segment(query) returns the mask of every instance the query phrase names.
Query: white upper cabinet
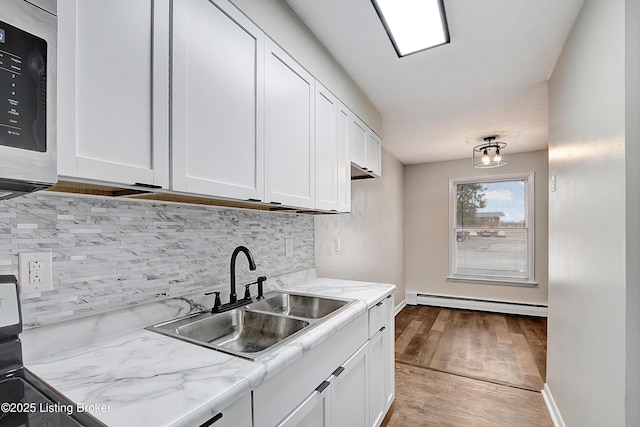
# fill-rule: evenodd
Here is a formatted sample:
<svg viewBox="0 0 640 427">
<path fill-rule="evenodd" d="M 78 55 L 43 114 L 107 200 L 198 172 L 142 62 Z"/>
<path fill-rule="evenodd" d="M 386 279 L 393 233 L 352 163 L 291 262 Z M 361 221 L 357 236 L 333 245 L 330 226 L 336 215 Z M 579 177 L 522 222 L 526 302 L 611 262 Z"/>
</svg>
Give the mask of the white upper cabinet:
<svg viewBox="0 0 640 427">
<path fill-rule="evenodd" d="M 378 177 L 381 176 L 381 140 L 379 136 L 369 129 L 368 128 L 367 137 L 366 148 L 365 159 L 366 157 L 365 165 L 371 175 Z"/>
<path fill-rule="evenodd" d="M 272 41 L 267 39 L 265 58 L 265 202 L 312 209 L 315 203 L 314 96 L 314 78 Z"/>
<path fill-rule="evenodd" d="M 338 100 L 324 87 L 316 81 L 315 104 L 315 136 L 316 186 L 315 195 L 316 199 L 315 208 L 325 210 L 338 210 L 338 148 Z"/>
<path fill-rule="evenodd" d="M 256 26 L 226 0 L 181 0 L 173 3 L 172 62 L 173 71 L 172 82 L 172 190 L 240 199 L 262 200 L 264 196 L 264 140 L 263 115 L 264 35 Z"/>
<path fill-rule="evenodd" d="M 169 1 L 135 0 L 66 0 L 58 2 L 59 41 L 58 46 L 58 169 L 59 175 L 128 184 L 139 183 L 167 187 L 169 178 L 168 163 L 168 54 Z"/>
<path fill-rule="evenodd" d="M 351 204 L 351 164 L 370 176 L 380 176 L 380 138 L 365 124 L 228 0 L 65 0 L 58 3 L 59 40 L 58 105 L 58 171 L 62 179 L 97 181 L 118 185 L 144 184 L 182 193 L 277 204 L 293 208 L 348 212 Z"/>
<path fill-rule="evenodd" d="M 351 113 L 350 117 L 349 138 L 349 142 L 351 162 L 360 168 L 365 169 L 366 159 L 367 127 L 358 117 Z"/>
<path fill-rule="evenodd" d="M 381 138 L 371 130 L 365 123 L 351 112 L 349 135 L 349 141 L 351 160 L 354 166 L 361 170 L 370 176 L 377 177 L 381 176 Z"/>
<path fill-rule="evenodd" d="M 340 102 L 338 106 L 337 131 L 337 167 L 338 199 L 337 210 L 341 212 L 350 212 L 351 208 L 351 186 L 350 165 L 349 142 L 349 135 L 350 111 Z"/>
</svg>

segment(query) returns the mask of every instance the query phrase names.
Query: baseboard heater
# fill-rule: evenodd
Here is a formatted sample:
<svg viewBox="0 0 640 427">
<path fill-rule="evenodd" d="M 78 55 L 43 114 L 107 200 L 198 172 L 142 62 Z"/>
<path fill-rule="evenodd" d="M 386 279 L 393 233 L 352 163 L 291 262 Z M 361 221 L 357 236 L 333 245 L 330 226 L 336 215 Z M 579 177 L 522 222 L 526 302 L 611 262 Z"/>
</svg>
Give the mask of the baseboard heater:
<svg viewBox="0 0 640 427">
<path fill-rule="evenodd" d="M 406 303 L 412 305 L 425 305 L 483 311 L 523 315 L 543 317 L 548 317 L 548 307 L 547 305 L 502 301 L 438 295 L 406 292 Z"/>
</svg>

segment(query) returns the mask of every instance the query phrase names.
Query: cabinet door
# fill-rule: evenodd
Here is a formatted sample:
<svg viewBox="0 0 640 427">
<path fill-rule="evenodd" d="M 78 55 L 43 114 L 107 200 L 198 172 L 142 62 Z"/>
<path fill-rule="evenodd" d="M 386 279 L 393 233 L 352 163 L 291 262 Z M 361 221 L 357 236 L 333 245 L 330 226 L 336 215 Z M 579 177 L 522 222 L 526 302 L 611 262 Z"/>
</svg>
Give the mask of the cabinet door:
<svg viewBox="0 0 640 427">
<path fill-rule="evenodd" d="M 369 378 L 370 382 L 370 425 L 376 426 L 381 423 L 395 396 L 395 389 L 394 330 L 394 305 L 393 294 L 389 294 L 369 310 L 370 362 Z"/>
<path fill-rule="evenodd" d="M 330 427 L 332 424 L 332 414 L 331 384 L 328 379 L 317 387 L 311 394 L 283 420 L 277 424 L 280 427 Z"/>
<path fill-rule="evenodd" d="M 212 423 L 210 424 L 204 424 L 214 427 L 252 427 L 251 404 L 251 396 L 248 394 L 209 420 L 207 421 Z"/>
<path fill-rule="evenodd" d="M 385 382 L 385 368 L 387 367 L 384 362 L 385 352 L 385 346 L 387 343 L 384 327 L 372 337 L 369 342 L 370 355 L 369 380 L 370 412 L 370 422 L 366 425 L 375 426 L 379 426 L 383 421 L 386 411 Z"/>
<path fill-rule="evenodd" d="M 265 150 L 266 160 L 265 189 L 267 202 L 305 208 L 313 208 L 315 203 L 315 151 L 313 142 L 314 128 L 314 78 L 307 72 L 272 41 L 266 41 L 265 73 Z"/>
<path fill-rule="evenodd" d="M 351 181 L 349 145 L 349 128 L 350 112 L 343 104 L 339 103 L 338 109 L 337 124 L 337 171 L 338 199 L 337 210 L 341 212 L 350 212 L 351 204 Z"/>
<path fill-rule="evenodd" d="M 315 157 L 316 163 L 315 186 L 316 209 L 337 210 L 338 206 L 338 159 L 337 155 L 338 147 L 338 100 L 325 88 L 316 81 L 315 104 Z"/>
<path fill-rule="evenodd" d="M 368 344 L 365 344 L 347 361 L 334 372 L 334 378 L 332 382 L 332 421 L 334 427 L 342 426 L 346 427 L 355 426 L 365 426 L 369 424 L 369 349 Z"/>
<path fill-rule="evenodd" d="M 168 163 L 168 54 L 169 0 L 109 0 L 65 0 L 58 3 L 59 40 L 58 45 L 58 170 L 60 175 L 128 184 L 140 183 L 168 187 Z"/>
<path fill-rule="evenodd" d="M 381 139 L 372 131 L 368 128 L 367 135 L 366 150 L 365 157 L 366 155 L 365 166 L 370 173 L 370 174 L 377 177 L 381 176 Z"/>
<path fill-rule="evenodd" d="M 172 190 L 233 198 L 262 200 L 263 196 L 263 97 L 264 35 L 255 25 L 226 0 L 211 2 L 207 0 L 181 0 L 173 3 L 172 62 L 173 71 L 172 124 Z"/>
<path fill-rule="evenodd" d="M 352 114 L 351 115 L 349 134 L 349 142 L 351 158 L 351 162 L 362 169 L 366 169 L 366 156 L 367 126 L 358 118 Z"/>
<path fill-rule="evenodd" d="M 390 323 L 383 332 L 385 336 L 384 338 L 383 359 L 385 378 L 384 386 L 385 406 L 385 412 L 388 411 L 395 397 L 395 344 L 394 346 L 395 334 L 394 319 L 392 314 Z"/>
</svg>

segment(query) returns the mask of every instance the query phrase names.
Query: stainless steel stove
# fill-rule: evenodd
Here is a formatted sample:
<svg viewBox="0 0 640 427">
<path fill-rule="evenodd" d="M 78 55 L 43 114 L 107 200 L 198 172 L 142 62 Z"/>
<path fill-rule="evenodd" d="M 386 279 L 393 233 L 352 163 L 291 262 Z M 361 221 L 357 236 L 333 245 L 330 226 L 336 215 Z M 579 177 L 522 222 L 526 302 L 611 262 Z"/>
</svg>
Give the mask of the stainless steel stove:
<svg viewBox="0 0 640 427">
<path fill-rule="evenodd" d="M 23 363 L 21 342 L 18 335 L 22 332 L 22 321 L 16 276 L 0 275 L 0 427 L 75 427 L 82 426 L 86 427 L 105 426 L 89 414 L 77 411 L 76 405 L 55 390 L 24 367 Z"/>
</svg>

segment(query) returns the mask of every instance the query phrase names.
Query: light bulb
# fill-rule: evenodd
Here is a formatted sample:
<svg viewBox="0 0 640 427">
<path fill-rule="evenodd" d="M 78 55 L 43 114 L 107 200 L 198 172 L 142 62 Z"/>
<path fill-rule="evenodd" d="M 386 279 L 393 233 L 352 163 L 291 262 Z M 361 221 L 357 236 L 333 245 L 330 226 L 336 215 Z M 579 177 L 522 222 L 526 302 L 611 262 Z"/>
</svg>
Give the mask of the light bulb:
<svg viewBox="0 0 640 427">
<path fill-rule="evenodd" d="M 501 157 L 500 152 L 498 147 L 496 150 L 495 158 L 494 156 L 494 162 L 499 162 L 501 161 Z"/>
<path fill-rule="evenodd" d="M 490 159 L 486 147 L 483 152 L 482 162 L 486 165 L 490 163 Z"/>
</svg>

